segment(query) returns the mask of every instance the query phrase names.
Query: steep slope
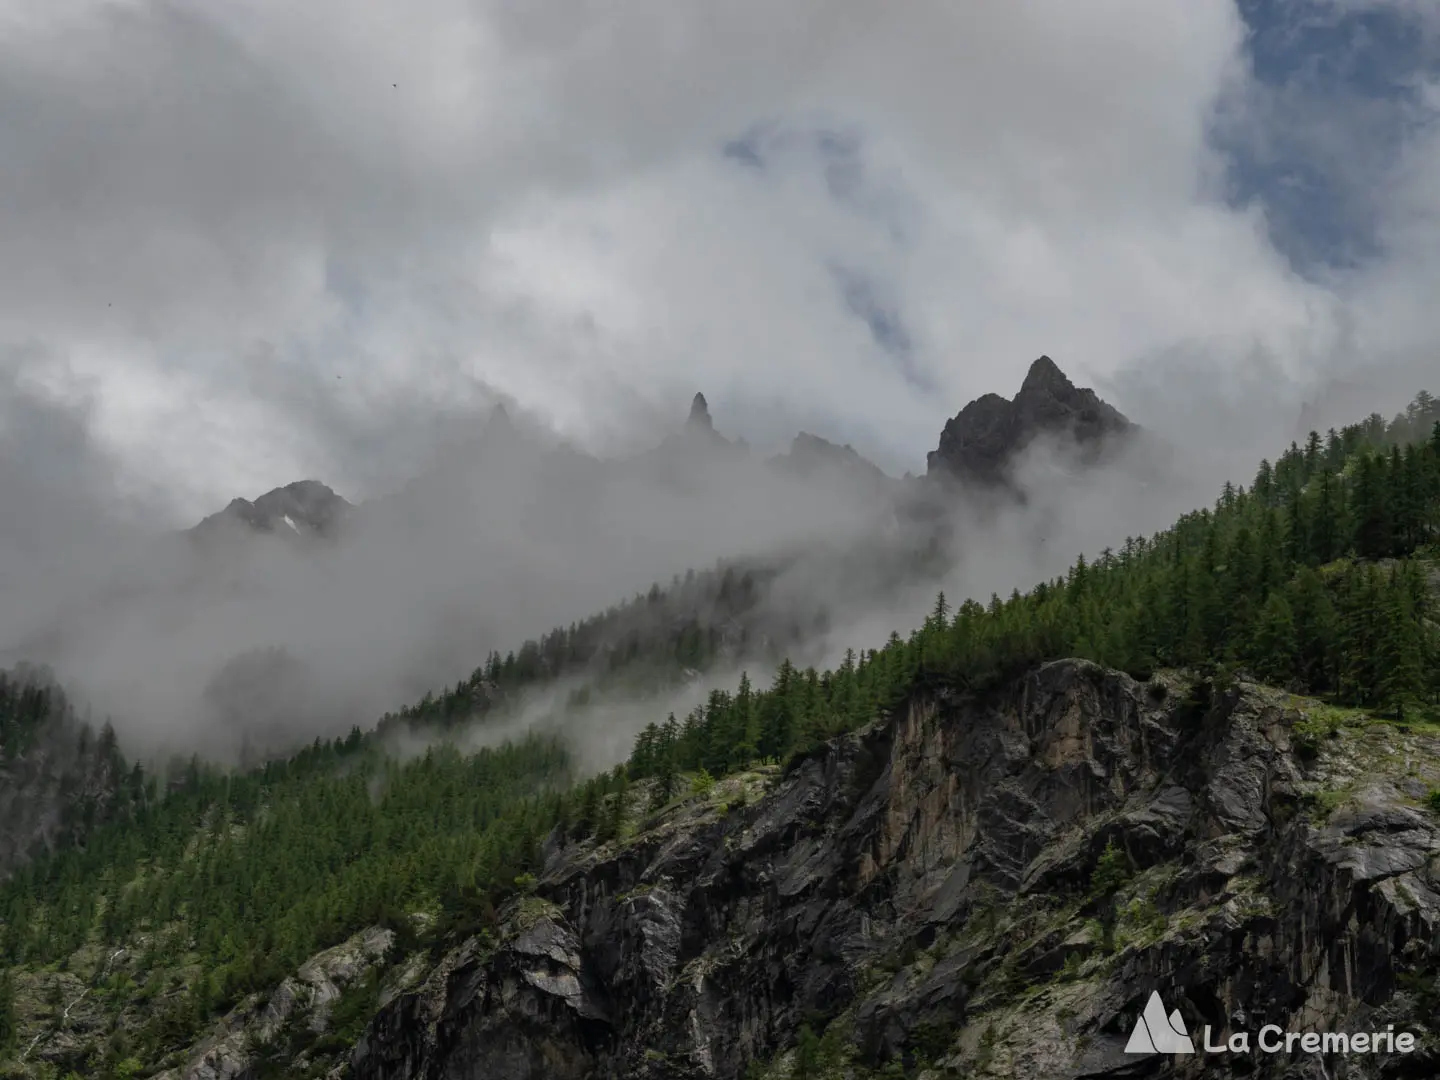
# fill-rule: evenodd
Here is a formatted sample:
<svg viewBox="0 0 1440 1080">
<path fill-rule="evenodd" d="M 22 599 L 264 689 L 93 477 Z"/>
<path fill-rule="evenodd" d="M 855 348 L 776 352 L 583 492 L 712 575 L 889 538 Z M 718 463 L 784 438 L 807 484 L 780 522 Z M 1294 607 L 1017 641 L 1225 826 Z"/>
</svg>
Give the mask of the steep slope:
<svg viewBox="0 0 1440 1080">
<path fill-rule="evenodd" d="M 84 835 L 89 829 L 118 815 L 127 801 L 129 778 L 117 749 L 114 731 L 107 725 L 98 733 L 77 717 L 62 692 L 44 671 L 23 668 L 7 672 L 0 669 L 0 880 L 28 857 Z"/>
<path fill-rule="evenodd" d="M 762 765 L 664 801 L 651 781 L 632 787 L 615 840 L 550 837 L 539 874 L 485 931 L 434 957 L 410 951 L 394 930 L 376 926 L 306 962 L 270 996 L 247 999 L 190 1049 L 164 1080 L 283 1075 L 379 1080 L 483 1076 L 490 1080 L 701 1080 L 977 1076 L 1055 1080 L 1108 1076 L 1295 1076 L 1306 1056 L 1256 1053 L 1263 1025 L 1301 1032 L 1407 1031 L 1417 1039 L 1413 1051 L 1331 1061 L 1327 1077 L 1430 1076 L 1440 1064 L 1433 1013 L 1440 960 L 1440 818 L 1426 803 L 1440 781 L 1440 730 L 1410 728 L 1254 684 L 1161 673 L 1145 683 L 1081 660 L 1062 660 L 978 696 L 921 690 L 884 718 L 778 766 Z M 1134 1058 L 1124 1048 L 1153 991 L 1211 1046 L 1248 1032 L 1250 1053 Z M 104 1030 L 102 1012 L 76 1009 L 76 1032 Z"/>
<path fill-rule="evenodd" d="M 552 846 L 534 896 L 514 903 L 496 940 L 472 940 L 444 958 L 424 982 L 394 995 L 362 1037 L 343 1076 L 376 1080 L 483 1075 L 494 1080 L 625 1078 L 740 1080 L 750 1063 L 792 1051 L 802 1025 L 826 1034 L 827 1077 L 930 1065 L 965 1075 L 1051 1079 L 1134 1074 L 1123 1047 L 1151 992 L 1158 989 L 1194 1033 L 1211 1024 L 1216 1041 L 1272 1023 L 1293 1031 L 1411 1030 L 1424 1045 L 1400 1064 L 1380 1054 L 1344 1076 L 1419 1075 L 1440 1067 L 1431 1033 L 1430 984 L 1440 966 L 1440 819 L 1417 804 L 1440 779 L 1440 737 L 1375 723 L 1249 683 L 1222 686 L 1163 675 L 1146 685 L 1083 661 L 1059 661 L 979 698 L 920 694 L 889 720 L 830 743 L 777 771 L 744 774 L 636 823 L 637 834 L 620 844 Z M 1195 1061 L 1156 1059 L 1145 1075 L 1231 1076 L 1241 1066 L 1225 1054 Z M 1280 1076 L 1295 1063 L 1285 1055 L 1256 1055 L 1254 1076 Z"/>
</svg>

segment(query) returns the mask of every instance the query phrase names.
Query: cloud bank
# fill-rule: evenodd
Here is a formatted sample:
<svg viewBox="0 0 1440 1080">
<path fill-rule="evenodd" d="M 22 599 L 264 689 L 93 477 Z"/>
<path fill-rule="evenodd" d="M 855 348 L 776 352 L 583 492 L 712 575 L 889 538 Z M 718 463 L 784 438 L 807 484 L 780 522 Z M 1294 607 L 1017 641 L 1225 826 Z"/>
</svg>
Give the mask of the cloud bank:
<svg viewBox="0 0 1440 1080">
<path fill-rule="evenodd" d="M 1412 0 L 1125 0 L 903 5 L 622 0 L 617 4 L 420 0 L 406 6 L 242 0 L 207 8 L 160 0 L 0 1 L 0 397 L 0 597 L 9 630 L 123 562 L 152 535 L 301 476 L 320 477 L 355 501 L 388 494 L 467 443 L 497 400 L 587 451 L 615 455 L 655 444 L 702 388 L 722 429 L 769 453 L 803 428 L 853 445 L 892 472 L 919 471 L 945 420 L 979 393 L 1012 392 L 1030 359 L 1046 352 L 1136 420 L 1181 442 L 1197 499 L 1292 439 L 1299 406 L 1338 380 L 1359 387 L 1368 409 L 1394 410 L 1435 369 L 1440 203 L 1440 37 L 1432 6 Z M 796 496 L 763 485 L 726 516 L 644 490 L 565 516 L 586 495 L 549 476 L 544 508 L 526 512 L 521 472 L 486 490 L 479 467 L 446 507 L 325 575 L 268 553 L 238 576 L 207 630 L 152 611 L 129 642 L 167 642 L 139 655 L 117 647 L 98 682 L 170 715 L 195 690 L 153 664 L 287 639 L 326 642 L 357 680 L 383 657 L 439 657 L 453 667 L 477 640 L 458 630 L 437 654 L 435 625 L 502 627 L 511 644 L 746 540 L 765 546 L 834 529 L 831 504 L 775 520 Z M 1097 544 L 1105 527 L 1135 532 L 1171 507 L 1116 495 L 1112 514 L 1055 543 Z"/>
</svg>

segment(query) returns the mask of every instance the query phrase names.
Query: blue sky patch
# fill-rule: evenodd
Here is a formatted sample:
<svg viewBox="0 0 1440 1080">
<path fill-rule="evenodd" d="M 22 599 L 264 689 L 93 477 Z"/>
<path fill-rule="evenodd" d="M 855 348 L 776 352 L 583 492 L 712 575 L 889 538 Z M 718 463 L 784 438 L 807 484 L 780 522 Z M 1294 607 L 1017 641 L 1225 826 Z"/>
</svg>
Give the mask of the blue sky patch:
<svg viewBox="0 0 1440 1080">
<path fill-rule="evenodd" d="M 1436 120 L 1421 98 L 1421 80 L 1440 74 L 1440 43 L 1424 34 L 1415 14 L 1391 3 L 1341 9 L 1320 0 L 1239 0 L 1238 7 L 1248 29 L 1246 49 L 1253 79 L 1246 101 L 1221 119 L 1214 132 L 1215 144 L 1227 157 L 1228 200 L 1236 206 L 1259 202 L 1268 214 L 1272 241 L 1300 273 L 1313 277 L 1355 266 L 1382 253 L 1382 241 L 1378 230 L 1384 186 L 1406 140 L 1417 127 Z"/>
</svg>

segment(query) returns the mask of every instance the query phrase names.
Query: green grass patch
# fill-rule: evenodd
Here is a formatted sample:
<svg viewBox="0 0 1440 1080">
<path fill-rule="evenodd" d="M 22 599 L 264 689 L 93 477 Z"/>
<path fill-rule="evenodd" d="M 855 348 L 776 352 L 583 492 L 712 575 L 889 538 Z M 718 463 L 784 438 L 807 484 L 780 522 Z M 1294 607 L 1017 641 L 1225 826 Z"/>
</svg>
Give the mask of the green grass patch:
<svg viewBox="0 0 1440 1080">
<path fill-rule="evenodd" d="M 1301 715 L 1292 727 L 1292 742 L 1302 758 L 1313 759 L 1317 757 L 1326 741 L 1338 739 L 1345 727 L 1368 721 L 1368 714 L 1363 710 L 1336 706 L 1321 702 L 1296 700 L 1291 704 Z"/>
<path fill-rule="evenodd" d="M 1324 823 L 1351 795 L 1349 789 L 1327 789 L 1307 793 L 1301 797 L 1302 804 L 1317 823 Z"/>
</svg>

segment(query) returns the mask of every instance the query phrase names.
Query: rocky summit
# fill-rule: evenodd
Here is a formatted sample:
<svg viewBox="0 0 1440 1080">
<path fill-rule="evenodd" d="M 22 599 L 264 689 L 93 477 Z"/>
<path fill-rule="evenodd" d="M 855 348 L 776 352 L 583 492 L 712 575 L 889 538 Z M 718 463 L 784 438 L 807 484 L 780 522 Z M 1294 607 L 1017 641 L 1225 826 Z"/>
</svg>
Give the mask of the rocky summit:
<svg viewBox="0 0 1440 1080">
<path fill-rule="evenodd" d="M 698 428 L 709 430 L 713 429 L 713 422 L 708 409 L 708 405 L 703 393 L 697 392 L 692 401 L 691 409 L 687 419 L 687 427 Z"/>
<path fill-rule="evenodd" d="M 972 401 L 944 426 L 937 449 L 927 455 L 928 473 L 990 487 L 1005 484 L 1019 454 L 1042 436 L 1072 441 L 1082 457 L 1094 457 L 1136 429 L 1130 421 L 1088 388 L 1077 388 L 1049 356 L 1042 356 L 1032 364 L 1014 400 L 990 392 Z"/>
<path fill-rule="evenodd" d="M 233 499 L 225 509 L 204 519 L 190 531 L 192 537 L 201 541 L 226 532 L 253 532 L 306 537 L 325 537 L 333 535 L 354 507 L 325 484 L 314 480 L 302 480 L 271 490 L 252 502 L 242 498 Z"/>
</svg>

